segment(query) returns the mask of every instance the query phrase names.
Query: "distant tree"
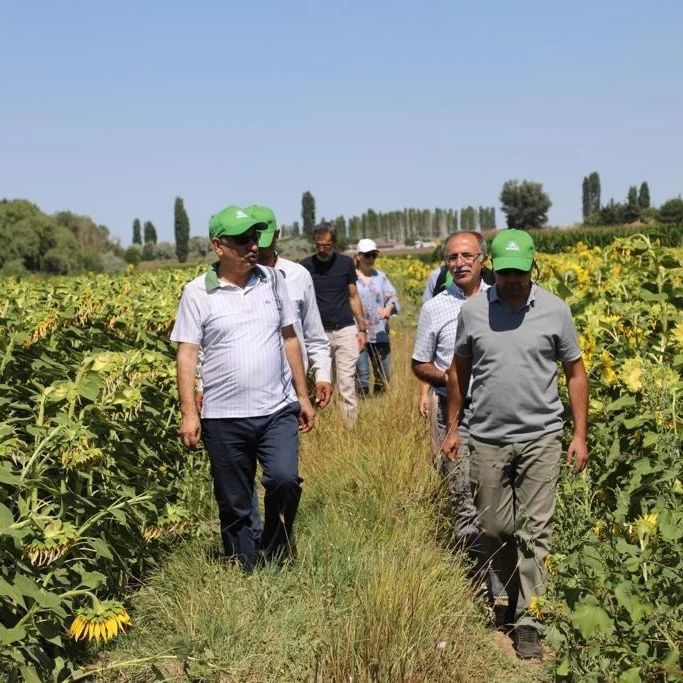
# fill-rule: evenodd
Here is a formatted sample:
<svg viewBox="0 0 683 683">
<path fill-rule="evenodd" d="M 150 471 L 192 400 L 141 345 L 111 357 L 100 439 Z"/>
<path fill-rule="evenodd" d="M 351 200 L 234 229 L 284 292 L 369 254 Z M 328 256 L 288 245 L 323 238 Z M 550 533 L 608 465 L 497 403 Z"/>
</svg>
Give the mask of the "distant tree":
<svg viewBox="0 0 683 683">
<path fill-rule="evenodd" d="M 650 191 L 648 183 L 644 181 L 641 184 L 638 195 L 638 204 L 641 209 L 647 209 L 651 207 Z"/>
<path fill-rule="evenodd" d="M 143 228 L 144 244 L 150 243 L 155 244 L 157 243 L 157 235 L 155 227 L 151 221 L 145 221 Z"/>
<path fill-rule="evenodd" d="M 504 183 L 500 196 L 502 209 L 505 214 L 508 228 L 519 228 L 526 229 L 539 228 L 547 222 L 547 213 L 552 203 L 548 196 L 543 190 L 542 184 L 525 180 L 520 182 L 516 180 L 509 180 Z"/>
<path fill-rule="evenodd" d="M 600 180 L 599 176 L 597 172 L 593 172 L 589 175 L 584 177 L 582 185 L 582 213 L 584 222 L 588 222 L 589 217 L 600 210 L 601 201 L 600 196 L 601 195 Z"/>
<path fill-rule="evenodd" d="M 156 246 L 154 242 L 150 241 L 146 241 L 142 248 L 141 259 L 143 261 L 151 261 L 156 259 Z"/>
<path fill-rule="evenodd" d="M 141 224 L 139 219 L 135 218 L 133 222 L 132 237 L 132 244 L 142 245 L 142 239 Z"/>
<path fill-rule="evenodd" d="M 601 186 L 599 174 L 597 172 L 593 172 L 588 176 L 589 192 L 589 199 L 590 203 L 589 210 L 589 215 L 600 210 L 601 204 Z"/>
<path fill-rule="evenodd" d="M 659 212 L 660 220 L 661 222 L 671 224 L 678 224 L 683 225 L 683 199 L 679 198 L 670 199 L 660 206 Z"/>
<path fill-rule="evenodd" d="M 638 204 L 638 190 L 637 186 L 630 186 L 627 195 L 627 199 L 623 211 L 623 220 L 627 223 L 632 223 L 640 219 L 641 210 Z"/>
<path fill-rule="evenodd" d="M 312 241 L 313 231 L 316 221 L 315 216 L 316 210 L 314 197 L 310 191 L 305 191 L 302 196 L 302 214 L 303 234 Z"/>
<path fill-rule="evenodd" d="M 589 181 L 587 176 L 584 176 L 582 184 L 582 214 L 583 220 L 585 223 L 591 214 L 590 189 Z"/>
<path fill-rule="evenodd" d="M 333 223 L 335 227 L 338 238 L 341 237 L 346 238 L 347 230 L 346 220 L 342 214 L 334 220 Z"/>
<path fill-rule="evenodd" d="M 175 198 L 174 215 L 174 225 L 176 249 L 176 254 L 179 262 L 184 264 L 187 260 L 188 254 L 188 246 L 190 231 L 190 226 L 189 219 L 185 210 L 183 199 L 179 196 Z"/>
<path fill-rule="evenodd" d="M 125 253 L 124 258 L 127 264 L 137 265 L 140 261 L 142 257 L 142 250 L 140 246 L 136 244 L 133 244 L 126 249 Z"/>
</svg>

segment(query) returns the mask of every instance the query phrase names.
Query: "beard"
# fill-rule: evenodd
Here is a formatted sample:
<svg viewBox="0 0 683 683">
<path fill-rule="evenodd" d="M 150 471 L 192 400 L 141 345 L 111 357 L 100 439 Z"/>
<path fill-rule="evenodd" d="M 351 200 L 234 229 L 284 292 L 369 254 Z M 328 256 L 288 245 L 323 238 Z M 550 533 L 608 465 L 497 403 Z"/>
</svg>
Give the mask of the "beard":
<svg viewBox="0 0 683 683">
<path fill-rule="evenodd" d="M 334 252 L 323 252 L 321 253 L 316 253 L 316 256 L 320 261 L 325 262 L 329 262 L 332 258 L 334 254 Z"/>
</svg>

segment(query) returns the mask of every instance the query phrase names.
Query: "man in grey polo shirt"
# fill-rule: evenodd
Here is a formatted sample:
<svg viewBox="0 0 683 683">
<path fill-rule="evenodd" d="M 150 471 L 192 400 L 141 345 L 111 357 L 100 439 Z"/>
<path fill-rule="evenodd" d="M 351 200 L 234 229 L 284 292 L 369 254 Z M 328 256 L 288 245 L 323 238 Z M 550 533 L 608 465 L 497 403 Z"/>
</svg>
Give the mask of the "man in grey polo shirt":
<svg viewBox="0 0 683 683">
<path fill-rule="evenodd" d="M 558 360 L 562 363 L 566 378 L 574 430 L 566 458 L 578 473 L 588 462 L 587 432 L 588 382 L 571 313 L 565 302 L 531 281 L 534 253 L 533 239 L 526 231 L 508 229 L 495 236 L 491 248 L 496 283 L 486 294 L 467 301 L 462 305 L 456 337 L 454 358 L 447 378 L 449 430 L 443 449 L 448 457 L 455 459 L 462 440 L 456 426 L 471 378 L 472 403 L 469 420 L 470 476 L 481 527 L 484 550 L 508 594 L 509 620 L 515 622 L 515 648 L 521 658 L 540 658 L 539 625 L 529 613 L 532 598 L 545 592 L 544 560 L 549 550 L 555 502 L 555 489 L 561 464 L 563 412 L 557 389 Z"/>
<path fill-rule="evenodd" d="M 193 449 L 202 437 L 209 455 L 226 555 L 236 558 L 245 571 L 253 569 L 259 560 L 282 556 L 291 548 L 293 524 L 301 492 L 298 470 L 298 431 L 306 432 L 313 428 L 314 411 L 308 398 L 300 346 L 293 325 L 297 317 L 280 273 L 257 265 L 259 231 L 267 227 L 238 206 L 229 206 L 210 219 L 209 232 L 219 264 L 189 283 L 183 291 L 171 340 L 178 342 L 177 368 L 181 413 L 180 436 L 184 445 Z M 265 494 L 265 519 L 260 541 L 252 528 L 252 500 L 257 459 L 262 466 Z M 202 374 L 204 394 L 200 418 L 194 396 L 197 359 L 200 346 L 203 350 Z"/>
</svg>

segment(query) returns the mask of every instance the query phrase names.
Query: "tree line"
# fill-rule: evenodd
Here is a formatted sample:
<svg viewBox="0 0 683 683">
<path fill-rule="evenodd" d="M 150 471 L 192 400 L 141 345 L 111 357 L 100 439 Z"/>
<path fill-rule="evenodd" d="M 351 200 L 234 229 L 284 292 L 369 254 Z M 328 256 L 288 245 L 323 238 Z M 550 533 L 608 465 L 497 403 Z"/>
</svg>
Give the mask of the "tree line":
<svg viewBox="0 0 683 683">
<path fill-rule="evenodd" d="M 382 212 L 369 209 L 361 214 L 348 217 L 341 215 L 329 220 L 335 226 L 338 238 L 350 243 L 355 242 L 364 237 L 411 244 L 419 240 L 441 240 L 456 229 L 475 230 L 496 229 L 495 207 L 476 207 L 469 206 L 461 209 L 425 209 L 405 208 L 401 210 Z M 305 236 L 311 239 L 316 221 L 316 209 L 315 198 L 309 190 L 302 194 L 301 212 L 302 222 L 297 221 L 280 227 L 283 236 Z M 321 221 L 327 220 L 322 216 Z"/>
</svg>

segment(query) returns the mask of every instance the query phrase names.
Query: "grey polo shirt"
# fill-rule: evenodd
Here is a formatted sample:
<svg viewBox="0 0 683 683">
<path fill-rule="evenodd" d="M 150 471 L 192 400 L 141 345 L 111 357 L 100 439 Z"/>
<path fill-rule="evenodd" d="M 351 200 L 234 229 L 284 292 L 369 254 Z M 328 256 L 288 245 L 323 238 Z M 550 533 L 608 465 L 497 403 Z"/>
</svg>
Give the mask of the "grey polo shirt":
<svg viewBox="0 0 683 683">
<path fill-rule="evenodd" d="M 171 337 L 172 341 L 195 344 L 203 347 L 202 375 L 204 395 L 202 410 L 202 418 L 235 418 L 271 415 L 297 399 L 292 386 L 290 369 L 284 351 L 282 327 L 295 324 L 297 318 L 293 305 L 288 295 L 282 273 L 258 265 L 244 288 L 218 280 L 214 269 L 185 285 Z"/>
<path fill-rule="evenodd" d="M 517 310 L 512 309 L 500 299 L 495 285 L 484 295 L 469 300 L 462 305 L 455 341 L 455 355 L 472 360 L 470 433 L 477 438 L 499 443 L 510 443 L 532 440 L 561 429 L 563 408 L 557 390 L 558 361 L 569 362 L 577 360 L 581 355 L 576 332 L 569 307 L 558 297 L 533 283 L 527 303 Z"/>
</svg>

